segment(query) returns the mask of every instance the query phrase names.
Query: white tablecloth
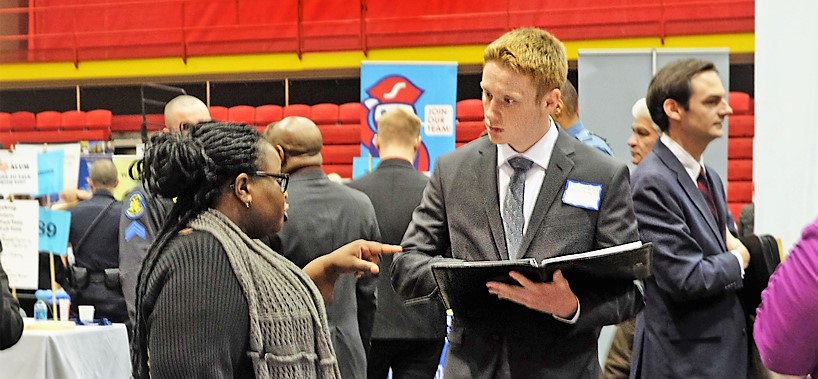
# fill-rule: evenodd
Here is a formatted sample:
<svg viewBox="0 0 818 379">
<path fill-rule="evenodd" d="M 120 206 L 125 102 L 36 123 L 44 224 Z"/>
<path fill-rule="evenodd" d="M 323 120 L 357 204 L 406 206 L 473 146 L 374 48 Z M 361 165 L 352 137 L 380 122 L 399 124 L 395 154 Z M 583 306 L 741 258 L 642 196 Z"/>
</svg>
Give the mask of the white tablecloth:
<svg viewBox="0 0 818 379">
<path fill-rule="evenodd" d="M 19 342 L 11 348 L 0 352 L 0 376 L 4 379 L 109 379 L 130 378 L 131 370 L 127 332 L 123 323 L 107 326 L 79 326 L 70 330 L 25 330 Z"/>
</svg>

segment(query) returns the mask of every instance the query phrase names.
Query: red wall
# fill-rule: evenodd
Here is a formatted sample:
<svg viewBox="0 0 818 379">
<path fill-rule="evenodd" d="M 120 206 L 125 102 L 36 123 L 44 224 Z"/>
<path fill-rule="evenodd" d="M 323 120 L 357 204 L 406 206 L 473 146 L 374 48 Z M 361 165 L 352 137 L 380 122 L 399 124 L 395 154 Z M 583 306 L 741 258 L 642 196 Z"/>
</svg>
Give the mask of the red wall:
<svg viewBox="0 0 818 379">
<path fill-rule="evenodd" d="M 505 31 L 520 26 L 536 26 L 545 28 L 564 40 L 571 40 L 750 32 L 754 31 L 754 0 L 711 1 L 677 0 L 577 0 L 569 2 L 552 0 L 510 0 L 503 2 L 463 0 L 427 0 L 405 1 L 381 0 L 174 0 L 108 0 L 104 3 L 90 4 L 76 0 L 30 0 L 29 59 L 33 61 L 77 61 L 97 59 L 211 55 L 246 53 L 336 51 L 391 47 L 481 44 L 489 42 Z"/>
</svg>

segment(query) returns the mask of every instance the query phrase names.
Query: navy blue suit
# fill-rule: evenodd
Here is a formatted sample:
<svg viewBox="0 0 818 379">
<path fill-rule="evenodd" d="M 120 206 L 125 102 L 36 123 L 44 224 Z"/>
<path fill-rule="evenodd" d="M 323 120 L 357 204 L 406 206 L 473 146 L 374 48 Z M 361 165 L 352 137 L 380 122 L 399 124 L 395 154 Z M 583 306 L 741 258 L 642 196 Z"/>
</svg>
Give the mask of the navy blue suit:
<svg viewBox="0 0 818 379">
<path fill-rule="evenodd" d="M 735 256 L 728 252 L 725 240 L 725 229 L 729 221 L 723 184 L 715 169 L 706 167 L 709 186 L 713 195 L 718 217 L 714 217 L 707 205 L 704 197 L 679 160 L 663 142 L 658 140 L 651 153 L 640 164 L 632 176 L 633 201 L 642 241 L 654 243 L 653 277 L 646 281 L 644 321 L 639 321 L 637 335 L 643 332 L 644 340 L 634 342 L 634 364 L 639 364 L 641 378 L 746 378 L 747 356 L 747 342 L 745 318 L 737 292 L 742 287 L 741 266 Z"/>
</svg>

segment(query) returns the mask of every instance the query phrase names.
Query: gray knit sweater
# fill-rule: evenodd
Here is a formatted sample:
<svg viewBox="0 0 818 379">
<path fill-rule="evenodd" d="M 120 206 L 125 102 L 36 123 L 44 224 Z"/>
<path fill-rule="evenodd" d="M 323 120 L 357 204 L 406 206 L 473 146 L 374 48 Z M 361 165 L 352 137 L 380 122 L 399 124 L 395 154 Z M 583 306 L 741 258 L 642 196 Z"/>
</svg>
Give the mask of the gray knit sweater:
<svg viewBox="0 0 818 379">
<path fill-rule="evenodd" d="M 149 333 L 150 370 L 152 378 L 252 378 L 258 376 L 254 373 L 253 358 L 258 365 L 258 355 L 250 352 L 250 321 L 247 298 L 221 244 L 211 233 L 194 231 L 189 234 L 176 236 L 166 247 L 148 281 L 148 289 L 143 299 L 144 309 L 153 310 L 147 318 Z M 289 378 L 335 376 L 337 365 L 322 368 L 320 362 L 312 362 L 310 367 L 305 367 L 303 358 L 288 363 L 277 358 L 276 349 L 301 349 L 311 355 L 316 336 L 298 331 L 307 320 L 290 320 L 279 324 L 280 330 L 267 331 L 276 336 L 274 346 L 267 346 L 267 359 L 278 363 L 266 367 L 270 371 L 264 376 Z M 296 307 L 305 300 L 282 299 L 288 306 Z M 289 281 L 286 286 L 302 286 L 305 284 Z M 279 291 L 274 291 L 279 296 L 288 297 Z M 322 372 L 329 367 L 330 373 Z"/>
</svg>

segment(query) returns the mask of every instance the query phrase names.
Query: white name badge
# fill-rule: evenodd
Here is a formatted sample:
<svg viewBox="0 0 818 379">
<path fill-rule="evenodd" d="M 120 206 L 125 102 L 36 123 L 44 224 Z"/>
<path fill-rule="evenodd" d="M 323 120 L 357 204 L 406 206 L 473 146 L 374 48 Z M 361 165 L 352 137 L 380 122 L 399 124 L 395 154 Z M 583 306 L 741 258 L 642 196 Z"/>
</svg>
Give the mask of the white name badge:
<svg viewBox="0 0 818 379">
<path fill-rule="evenodd" d="M 601 196 L 601 192 L 603 187 L 601 184 L 586 183 L 572 180 L 567 180 L 562 200 L 563 203 L 577 207 L 592 210 L 599 210 Z"/>
</svg>

